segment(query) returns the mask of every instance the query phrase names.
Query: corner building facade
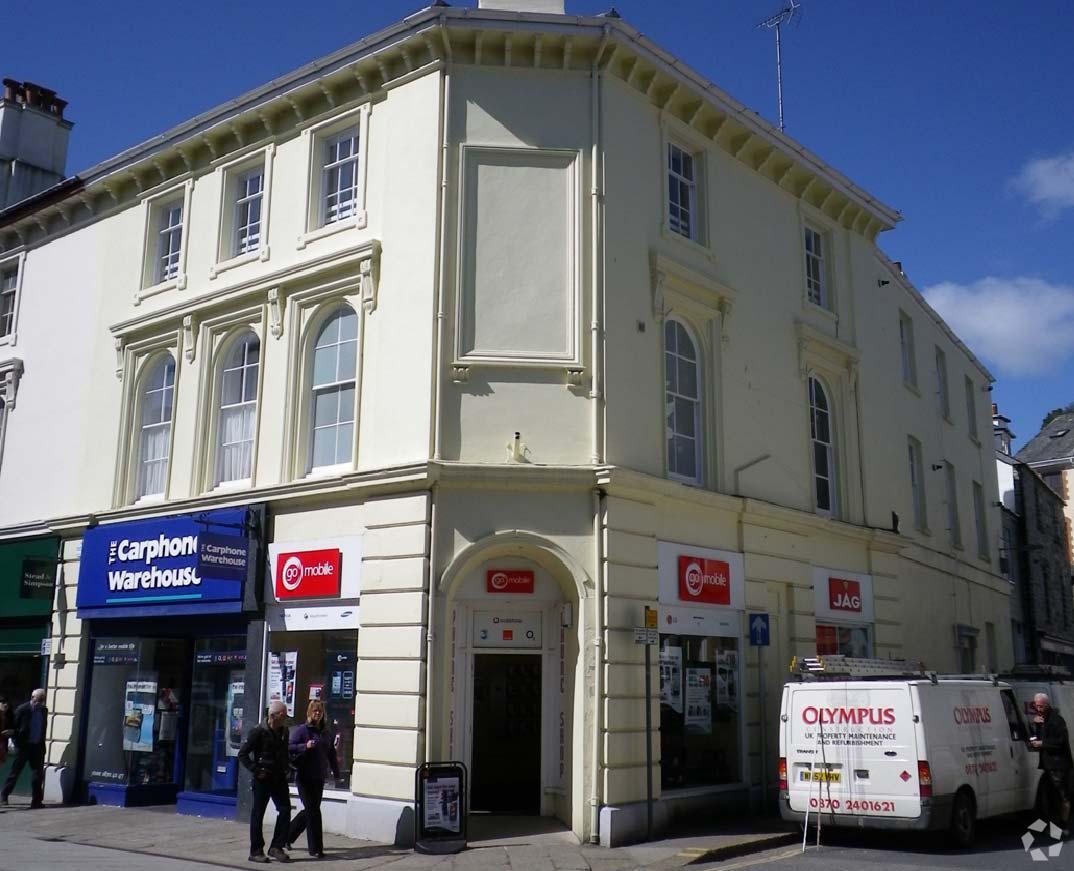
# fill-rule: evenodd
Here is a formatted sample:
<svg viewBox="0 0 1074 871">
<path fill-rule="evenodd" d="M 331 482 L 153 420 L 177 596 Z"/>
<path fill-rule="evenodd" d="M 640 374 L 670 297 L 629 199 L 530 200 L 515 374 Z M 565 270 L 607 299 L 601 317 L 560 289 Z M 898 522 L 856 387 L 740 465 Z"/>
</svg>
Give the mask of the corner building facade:
<svg viewBox="0 0 1074 871">
<path fill-rule="evenodd" d="M 660 642 L 652 663 L 652 755 L 658 825 L 685 811 L 725 812 L 772 796 L 779 690 L 790 656 L 823 653 L 921 659 L 942 672 L 975 665 L 977 645 L 994 644 L 999 663 L 1009 662 L 1007 583 L 995 573 L 995 475 L 984 392 L 991 377 L 875 244 L 899 216 L 618 19 L 434 7 L 89 169 L 59 202 L 0 213 L 0 264 L 19 268 L 19 339 L 0 358 L 19 405 L 6 413 L 0 491 L 0 532 L 10 538 L 48 533 L 63 538 L 52 622 L 50 784 L 68 798 L 85 796 L 90 626 L 78 609 L 82 534 L 96 526 L 250 505 L 264 506 L 263 556 L 244 620 L 246 725 L 278 694 L 299 719 L 311 697 L 327 701 L 347 774 L 326 792 L 326 828 L 399 843 L 412 837 L 415 769 L 424 760 L 460 759 L 470 767 L 473 809 L 557 816 L 581 838 L 614 845 L 645 836 L 645 651 L 633 641 L 645 607 L 658 609 Z M 746 620 L 755 611 L 771 615 L 763 682 Z M 187 743 L 205 739 L 187 722 Z"/>
</svg>

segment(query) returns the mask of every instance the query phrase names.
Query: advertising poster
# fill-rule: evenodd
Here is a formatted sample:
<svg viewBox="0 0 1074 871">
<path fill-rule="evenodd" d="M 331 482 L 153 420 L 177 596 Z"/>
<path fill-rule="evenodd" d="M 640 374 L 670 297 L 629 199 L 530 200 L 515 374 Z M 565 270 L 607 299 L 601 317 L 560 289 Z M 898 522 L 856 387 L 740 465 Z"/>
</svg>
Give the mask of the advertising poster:
<svg viewBox="0 0 1074 871">
<path fill-rule="evenodd" d="M 244 673 L 240 671 L 232 671 L 229 680 L 226 703 L 228 730 L 228 737 L 226 749 L 226 755 L 232 757 L 237 756 L 243 740 L 244 710 L 244 692 L 245 688 Z"/>
<path fill-rule="evenodd" d="M 461 825 L 459 808 L 460 802 L 460 778 L 451 776 L 428 777 L 424 782 L 424 828 L 429 829 L 436 828 L 458 834 L 461 830 Z"/>
<path fill-rule="evenodd" d="M 679 714 L 683 714 L 682 671 L 682 647 L 669 646 L 660 649 L 660 698 L 661 704 L 669 706 Z"/>
<path fill-rule="evenodd" d="M 717 652 L 717 704 L 727 707 L 736 712 L 738 708 L 738 655 L 736 650 L 722 650 Z"/>
<path fill-rule="evenodd" d="M 686 668 L 685 673 L 685 710 L 684 723 L 687 729 L 702 734 L 712 734 L 712 712 L 711 708 L 712 670 L 708 667 L 703 668 Z"/>
<path fill-rule="evenodd" d="M 270 653 L 268 684 L 268 701 L 281 700 L 285 703 L 289 717 L 294 718 L 298 651 L 287 651 L 278 653 Z"/>
<path fill-rule="evenodd" d="M 154 748 L 154 722 L 157 698 L 157 680 L 135 680 L 126 682 L 123 721 L 123 751 L 152 752 Z"/>
</svg>

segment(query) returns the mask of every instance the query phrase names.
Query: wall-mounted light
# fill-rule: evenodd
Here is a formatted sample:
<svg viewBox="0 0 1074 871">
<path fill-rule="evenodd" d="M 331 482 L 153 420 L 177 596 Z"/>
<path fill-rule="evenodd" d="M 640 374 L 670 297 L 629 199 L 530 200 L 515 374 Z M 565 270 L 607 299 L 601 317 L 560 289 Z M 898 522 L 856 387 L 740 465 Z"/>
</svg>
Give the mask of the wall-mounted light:
<svg viewBox="0 0 1074 871">
<path fill-rule="evenodd" d="M 934 471 L 939 471 L 943 469 L 944 468 L 942 464 L 938 464 L 934 463 L 932 464 L 931 465 L 931 470 Z"/>
<path fill-rule="evenodd" d="M 878 279 L 877 282 L 878 287 L 883 287 L 889 285 L 891 281 L 884 279 Z"/>
</svg>

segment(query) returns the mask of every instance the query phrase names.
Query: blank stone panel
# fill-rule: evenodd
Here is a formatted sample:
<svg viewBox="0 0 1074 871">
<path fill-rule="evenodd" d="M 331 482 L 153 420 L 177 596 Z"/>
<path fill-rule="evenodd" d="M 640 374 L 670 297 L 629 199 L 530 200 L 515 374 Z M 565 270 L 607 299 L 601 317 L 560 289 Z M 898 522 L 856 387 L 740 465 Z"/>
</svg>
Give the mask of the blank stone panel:
<svg viewBox="0 0 1074 871">
<path fill-rule="evenodd" d="M 466 149 L 461 251 L 459 353 L 461 357 L 534 360 L 573 360 L 576 354 L 577 293 L 576 228 L 577 215 L 576 152 L 471 148 Z"/>
</svg>

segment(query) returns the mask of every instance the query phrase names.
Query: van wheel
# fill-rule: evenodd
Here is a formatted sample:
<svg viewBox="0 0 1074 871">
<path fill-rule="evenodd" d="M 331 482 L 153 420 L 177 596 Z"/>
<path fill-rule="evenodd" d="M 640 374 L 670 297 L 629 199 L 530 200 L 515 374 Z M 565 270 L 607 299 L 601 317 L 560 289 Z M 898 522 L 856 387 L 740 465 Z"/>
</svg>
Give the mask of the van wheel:
<svg viewBox="0 0 1074 871">
<path fill-rule="evenodd" d="M 953 803 L 950 827 L 950 834 L 953 844 L 959 848 L 967 848 L 971 846 L 974 840 L 976 824 L 976 807 L 972 793 L 967 789 L 962 789 L 956 795 Z"/>
</svg>

